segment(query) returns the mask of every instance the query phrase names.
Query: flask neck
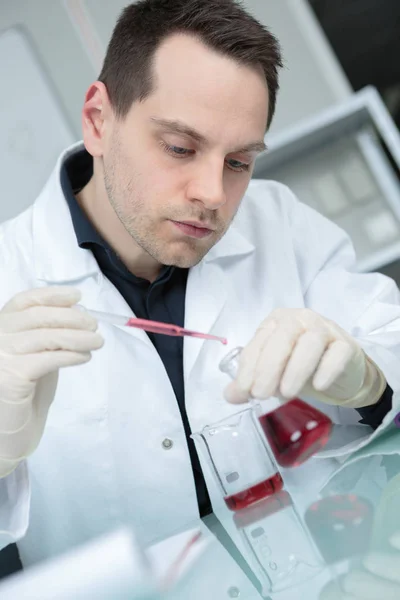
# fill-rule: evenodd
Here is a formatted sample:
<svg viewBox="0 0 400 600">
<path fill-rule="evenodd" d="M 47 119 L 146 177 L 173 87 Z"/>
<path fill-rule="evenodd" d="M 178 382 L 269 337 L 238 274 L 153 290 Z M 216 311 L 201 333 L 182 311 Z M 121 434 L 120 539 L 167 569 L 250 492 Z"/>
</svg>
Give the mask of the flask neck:
<svg viewBox="0 0 400 600">
<path fill-rule="evenodd" d="M 240 356 L 243 349 L 242 347 L 236 347 L 220 361 L 219 367 L 220 371 L 228 375 L 232 380 L 236 379 L 238 372 L 239 368 Z"/>
</svg>

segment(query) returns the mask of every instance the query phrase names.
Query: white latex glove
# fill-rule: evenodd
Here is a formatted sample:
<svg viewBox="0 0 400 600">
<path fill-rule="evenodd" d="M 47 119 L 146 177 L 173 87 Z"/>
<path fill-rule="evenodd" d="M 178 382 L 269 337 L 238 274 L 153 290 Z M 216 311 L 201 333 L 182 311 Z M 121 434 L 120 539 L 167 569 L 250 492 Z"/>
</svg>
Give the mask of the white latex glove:
<svg viewBox="0 0 400 600">
<path fill-rule="evenodd" d="M 331 582 L 324 588 L 320 596 L 320 600 L 399 600 L 400 596 L 400 552 L 388 553 L 375 553 L 367 556 L 363 561 L 363 569 L 352 570 L 343 578 L 338 582 Z M 400 551 L 400 532 L 396 532 L 389 540 L 394 549 Z"/>
<path fill-rule="evenodd" d="M 54 398 L 57 384 L 59 368 L 86 363 L 91 359 L 91 351 L 100 348 L 103 344 L 103 338 L 96 331 L 98 322 L 89 315 L 71 307 L 79 301 L 81 296 L 80 291 L 69 287 L 49 287 L 26 291 L 17 295 L 0 310 L 0 477 L 4 477 L 16 468 L 21 460 L 32 453 L 37 446 L 43 433 L 49 408 Z"/>
<path fill-rule="evenodd" d="M 386 384 L 385 378 L 379 369 L 365 353 L 353 338 L 333 322 L 308 309 L 284 309 L 276 309 L 259 327 L 254 337 L 241 353 L 237 378 L 226 388 L 225 395 L 227 400 L 234 403 L 246 402 L 250 397 L 265 399 L 272 396 L 278 396 L 288 399 L 304 395 L 309 396 L 330 404 L 356 408 L 374 404 L 383 394 Z"/>
</svg>

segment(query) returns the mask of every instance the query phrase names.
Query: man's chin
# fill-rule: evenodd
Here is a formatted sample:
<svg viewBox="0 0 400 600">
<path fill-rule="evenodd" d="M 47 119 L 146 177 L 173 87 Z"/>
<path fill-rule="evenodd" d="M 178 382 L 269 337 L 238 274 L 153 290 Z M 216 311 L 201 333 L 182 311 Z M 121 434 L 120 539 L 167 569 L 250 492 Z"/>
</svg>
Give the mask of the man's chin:
<svg viewBox="0 0 400 600">
<path fill-rule="evenodd" d="M 169 266 L 175 266 L 175 267 L 188 269 L 193 267 L 200 263 L 202 259 L 206 256 L 210 249 L 209 247 L 206 251 L 198 252 L 183 249 L 181 252 L 175 252 L 172 254 L 167 254 L 163 257 L 162 264 Z"/>
<path fill-rule="evenodd" d="M 164 244 L 152 249 L 148 248 L 147 251 L 161 264 L 168 266 L 175 266 L 179 268 L 190 268 L 195 266 L 200 263 L 203 259 L 221 238 L 219 235 L 217 240 L 213 235 L 213 239 L 195 239 L 187 238 L 178 240 L 174 239 L 164 239 Z"/>
<path fill-rule="evenodd" d="M 185 257 L 179 256 L 181 257 L 172 258 L 162 263 L 167 266 L 174 266 L 178 268 L 184 269 L 188 269 L 194 267 L 201 262 L 205 255 L 200 256 L 194 257 L 188 258 L 190 257 Z"/>
</svg>

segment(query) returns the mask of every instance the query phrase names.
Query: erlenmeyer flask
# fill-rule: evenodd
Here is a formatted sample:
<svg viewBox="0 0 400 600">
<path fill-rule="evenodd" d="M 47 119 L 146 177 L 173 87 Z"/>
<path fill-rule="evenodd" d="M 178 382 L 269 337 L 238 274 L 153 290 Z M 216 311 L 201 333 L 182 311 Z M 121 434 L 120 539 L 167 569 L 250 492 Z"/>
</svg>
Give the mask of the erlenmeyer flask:
<svg viewBox="0 0 400 600">
<path fill-rule="evenodd" d="M 281 490 L 283 486 L 283 481 L 271 456 L 259 427 L 256 417 L 252 408 L 247 408 L 216 423 L 206 426 L 199 432 L 193 433 L 191 437 L 195 440 L 197 449 L 207 462 L 228 508 L 234 511 L 240 510 Z"/>
<path fill-rule="evenodd" d="M 296 398 L 282 404 L 276 409 L 266 414 L 259 416 L 259 421 L 278 464 L 284 467 L 293 467 L 298 466 L 304 462 L 311 456 L 317 452 L 327 443 L 332 427 L 332 423 L 328 416 L 300 399 Z M 219 366 L 221 371 L 227 374 L 234 380 L 238 371 L 239 359 L 242 348 L 238 347 L 231 351 L 221 362 Z"/>
</svg>

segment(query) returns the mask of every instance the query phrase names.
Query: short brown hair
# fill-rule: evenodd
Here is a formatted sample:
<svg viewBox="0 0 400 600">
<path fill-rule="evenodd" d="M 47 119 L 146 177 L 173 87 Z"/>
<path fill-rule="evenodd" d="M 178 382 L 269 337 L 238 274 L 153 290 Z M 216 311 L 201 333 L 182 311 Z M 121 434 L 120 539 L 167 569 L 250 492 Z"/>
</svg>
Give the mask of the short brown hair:
<svg viewBox="0 0 400 600">
<path fill-rule="evenodd" d="M 176 33 L 184 33 L 195 36 L 210 48 L 247 66 L 261 67 L 265 75 L 269 92 L 269 105 L 268 128 L 272 120 L 275 110 L 277 93 L 279 88 L 278 71 L 282 64 L 279 42 L 269 31 L 243 8 L 238 0 L 141 0 L 126 7 L 121 14 L 114 29 L 99 78 L 107 88 L 111 104 L 118 118 L 124 118 L 135 101 L 144 101 L 154 89 L 154 81 L 152 71 L 152 61 L 155 53 L 162 42 L 168 37 Z"/>
</svg>

